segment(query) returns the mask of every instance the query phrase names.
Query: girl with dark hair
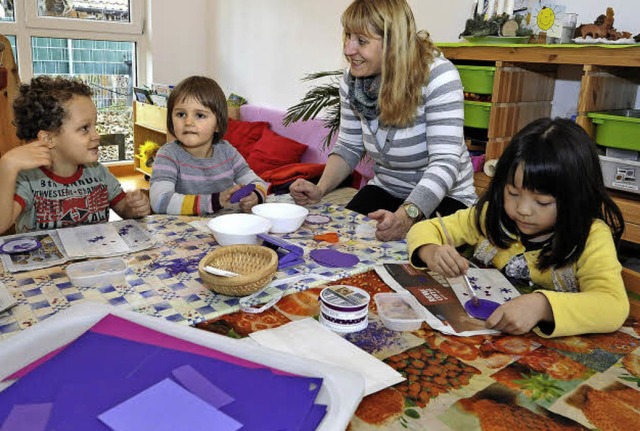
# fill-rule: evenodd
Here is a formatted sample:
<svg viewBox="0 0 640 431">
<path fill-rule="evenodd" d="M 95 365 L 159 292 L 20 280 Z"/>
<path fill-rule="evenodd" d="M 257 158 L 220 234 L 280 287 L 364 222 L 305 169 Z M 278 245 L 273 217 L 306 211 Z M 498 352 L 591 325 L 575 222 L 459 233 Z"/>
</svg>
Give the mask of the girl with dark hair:
<svg viewBox="0 0 640 431">
<path fill-rule="evenodd" d="M 253 172 L 243 157 L 231 144 L 222 138 L 227 130 L 228 116 L 226 98 L 221 88 L 213 79 L 202 76 L 191 76 L 180 82 L 171 92 L 167 104 L 167 130 L 177 139 L 162 146 L 155 157 L 150 183 L 150 194 L 151 208 L 157 213 L 196 215 L 215 213 L 230 204 L 232 194 L 246 184 L 254 184 L 255 188 L 252 193 L 240 199 L 239 204 L 241 211 L 250 212 L 252 207 L 264 201 L 266 196 L 267 184 Z"/>
<path fill-rule="evenodd" d="M 424 267 L 450 278 L 467 272 L 468 263 L 454 248 L 468 243 L 474 247 L 474 258 L 487 265 L 495 266 L 510 277 L 526 280 L 542 289 L 518 297 L 500 306 L 486 321 L 486 327 L 513 334 L 523 334 L 536 327 L 540 335 L 553 337 L 586 333 L 601 333 L 616 331 L 628 316 L 629 305 L 621 275 L 621 265 L 617 258 L 615 243 L 622 235 L 624 224 L 620 210 L 606 192 L 595 144 L 583 129 L 570 120 L 545 118 L 534 121 L 517 134 L 498 161 L 494 178 L 476 206 L 443 218 L 443 224 L 450 233 L 454 244 L 446 244 L 444 230 L 438 223 L 428 220 L 414 226 L 407 236 L 412 265 Z"/>
</svg>

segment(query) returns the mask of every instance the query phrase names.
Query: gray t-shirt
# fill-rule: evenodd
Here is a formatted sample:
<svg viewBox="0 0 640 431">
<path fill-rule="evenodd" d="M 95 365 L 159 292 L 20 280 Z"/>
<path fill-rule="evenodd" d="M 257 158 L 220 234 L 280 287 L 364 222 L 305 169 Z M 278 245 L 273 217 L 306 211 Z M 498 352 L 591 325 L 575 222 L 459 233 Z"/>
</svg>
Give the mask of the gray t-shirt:
<svg viewBox="0 0 640 431">
<path fill-rule="evenodd" d="M 88 224 L 107 222 L 109 217 L 109 208 L 124 198 L 125 194 L 119 182 L 105 167 L 98 163 L 87 165 L 81 165 L 73 176 L 63 178 L 44 168 L 39 168 L 23 171 L 18 174 L 14 199 L 21 205 L 23 209 L 16 222 L 16 232 L 53 229 Z"/>
</svg>

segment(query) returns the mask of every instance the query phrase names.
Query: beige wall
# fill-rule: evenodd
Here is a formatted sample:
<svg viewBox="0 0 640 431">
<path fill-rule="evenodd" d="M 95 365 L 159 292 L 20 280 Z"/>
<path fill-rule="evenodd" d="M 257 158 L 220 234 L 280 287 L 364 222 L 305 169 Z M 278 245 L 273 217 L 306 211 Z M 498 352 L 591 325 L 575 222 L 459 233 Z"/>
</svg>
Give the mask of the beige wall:
<svg viewBox="0 0 640 431">
<path fill-rule="evenodd" d="M 234 92 L 243 96 L 252 103 L 284 109 L 297 102 L 309 87 L 300 81 L 301 76 L 312 72 L 342 68 L 340 15 L 352 0 L 190 0 L 183 2 L 172 0 L 148 0 L 151 4 L 151 21 L 150 42 L 152 55 L 150 79 L 155 82 L 174 83 L 191 74 L 203 73 L 215 78 L 227 93 Z M 473 0 L 408 0 L 413 9 L 419 28 L 427 29 L 436 41 L 456 42 L 472 9 Z M 557 0 L 567 6 L 567 10 L 579 13 L 578 22 L 590 22 L 609 5 L 617 12 L 615 25 L 618 29 L 640 33 L 640 2 L 628 0 L 610 0 L 604 4 L 598 0 Z"/>
</svg>

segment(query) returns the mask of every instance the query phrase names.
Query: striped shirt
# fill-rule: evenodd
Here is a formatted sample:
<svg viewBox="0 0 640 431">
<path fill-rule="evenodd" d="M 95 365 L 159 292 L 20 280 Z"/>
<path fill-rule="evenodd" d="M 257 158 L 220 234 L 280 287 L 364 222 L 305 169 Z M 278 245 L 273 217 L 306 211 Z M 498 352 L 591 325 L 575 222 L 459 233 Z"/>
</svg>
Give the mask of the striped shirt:
<svg viewBox="0 0 640 431">
<path fill-rule="evenodd" d="M 252 171 L 244 159 L 233 146 L 226 141 L 222 140 L 214 145 L 213 155 L 208 158 L 196 158 L 183 149 L 181 145 L 175 141 L 164 145 L 160 148 L 154 160 L 150 184 L 150 201 L 152 210 L 157 213 L 192 215 L 211 214 L 220 206 L 216 203 L 212 203 L 212 193 L 220 193 L 237 184 L 245 185 L 252 183 L 256 184 L 256 188 L 264 201 L 268 185 Z"/>
<path fill-rule="evenodd" d="M 422 89 L 422 102 L 417 108 L 413 126 L 403 128 L 380 127 L 377 119 L 369 121 L 362 117 L 352 109 L 348 100 L 347 69 L 340 85 L 341 108 L 340 129 L 337 142 L 331 153 L 341 156 L 353 170 L 366 153 L 374 162 L 374 176 L 368 184 L 380 187 L 394 196 L 416 204 L 425 215 L 431 214 L 446 195 L 470 206 L 477 200 L 473 180 L 473 166 L 463 138 L 464 100 L 462 86 L 457 69 L 450 61 L 441 56 L 436 58 L 430 67 L 429 81 Z"/>
</svg>

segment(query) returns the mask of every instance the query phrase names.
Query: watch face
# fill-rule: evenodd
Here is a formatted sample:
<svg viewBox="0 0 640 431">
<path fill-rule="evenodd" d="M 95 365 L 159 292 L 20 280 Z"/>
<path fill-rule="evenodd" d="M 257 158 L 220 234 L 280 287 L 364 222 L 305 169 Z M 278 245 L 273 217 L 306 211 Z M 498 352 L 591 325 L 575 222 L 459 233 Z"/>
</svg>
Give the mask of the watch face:
<svg viewBox="0 0 640 431">
<path fill-rule="evenodd" d="M 410 218 L 414 219 L 418 218 L 419 214 L 419 210 L 415 205 L 411 204 L 405 206 L 405 210 Z"/>
</svg>

